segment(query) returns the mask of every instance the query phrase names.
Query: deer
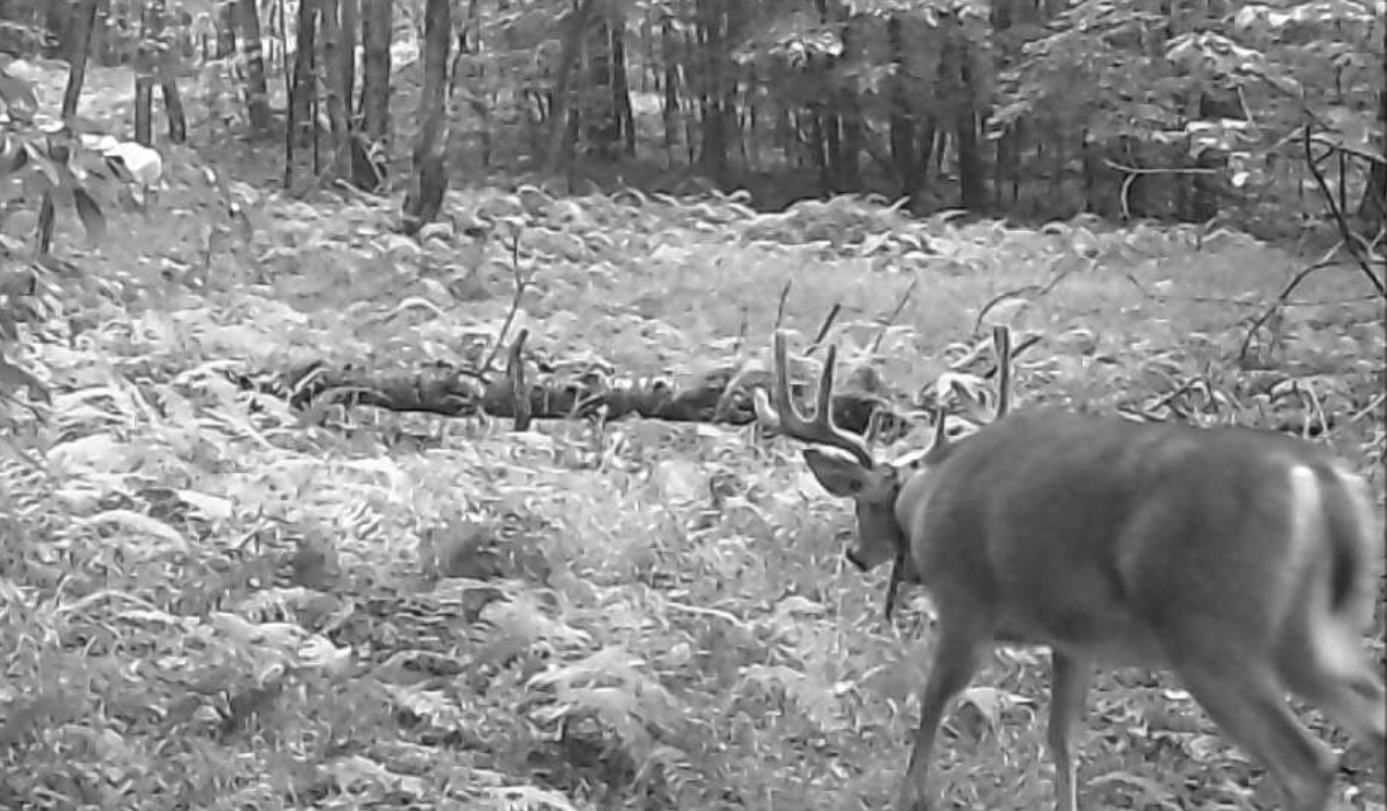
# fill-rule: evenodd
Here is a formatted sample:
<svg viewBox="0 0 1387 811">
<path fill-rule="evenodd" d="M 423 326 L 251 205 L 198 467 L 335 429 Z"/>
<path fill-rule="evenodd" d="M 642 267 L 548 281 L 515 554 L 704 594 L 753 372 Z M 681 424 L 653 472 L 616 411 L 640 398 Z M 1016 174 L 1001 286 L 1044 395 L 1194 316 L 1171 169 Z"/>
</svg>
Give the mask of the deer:
<svg viewBox="0 0 1387 811">
<path fill-rule="evenodd" d="M 893 808 L 897 811 L 926 810 L 928 767 L 947 706 L 967 687 L 991 650 L 1000 645 L 1048 646 L 1051 688 L 1045 742 L 1054 766 L 1056 809 L 1078 811 L 1078 781 L 1070 740 L 1083 715 L 1093 671 L 1097 666 L 1170 670 L 1228 738 L 1263 765 L 1292 811 L 1323 811 L 1330 802 L 1338 761 L 1290 710 L 1288 692 L 1317 707 L 1361 743 L 1387 753 L 1387 712 L 1383 679 L 1364 649 L 1362 635 L 1372 622 L 1383 545 L 1367 483 L 1327 448 L 1297 437 L 1249 427 L 1201 427 L 1047 408 L 1009 409 L 1009 337 L 1004 327 L 995 334 L 998 385 L 996 417 L 961 438 L 950 438 L 941 413 L 930 446 L 907 463 L 877 461 L 865 437 L 837 426 L 833 414 L 836 345 L 830 345 L 813 391 L 815 412 L 806 418 L 791 399 L 785 333 L 774 334 L 771 394 L 755 389 L 752 403 L 762 428 L 809 445 L 801 455 L 827 493 L 853 501 L 857 531 L 844 556 L 863 573 L 892 562 L 888 613 L 898 581 L 922 585 L 934 605 L 935 635 L 910 756 Z"/>
</svg>

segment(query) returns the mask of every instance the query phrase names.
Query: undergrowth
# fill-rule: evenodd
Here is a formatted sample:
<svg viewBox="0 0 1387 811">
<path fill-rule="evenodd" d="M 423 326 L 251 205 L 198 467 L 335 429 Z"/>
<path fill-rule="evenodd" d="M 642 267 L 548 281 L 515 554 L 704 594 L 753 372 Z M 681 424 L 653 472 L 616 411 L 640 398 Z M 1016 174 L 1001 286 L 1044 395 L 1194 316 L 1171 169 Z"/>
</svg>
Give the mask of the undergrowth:
<svg viewBox="0 0 1387 811">
<path fill-rule="evenodd" d="M 479 240 L 435 228 L 418 243 L 393 233 L 391 207 L 366 201 L 293 202 L 240 188 L 253 227 L 239 238 L 203 196 L 171 192 L 158 216 L 126 215 L 106 244 L 68 251 L 73 273 L 31 267 L 39 293 L 9 359 L 43 384 L 51 399 L 10 391 L 3 397 L 7 456 L 0 468 L 2 684 L 0 803 L 17 808 L 883 808 L 902 772 L 932 630 L 928 597 L 914 593 L 893 625 L 880 616 L 884 582 L 844 569 L 840 551 L 851 517 L 814 484 L 793 447 L 729 425 L 562 421 L 519 432 L 492 418 L 462 420 L 334 406 L 305 412 L 235 381 L 316 361 L 370 365 L 474 364 L 502 336 L 518 275 L 527 282 L 510 329 L 529 329 L 538 359 L 589 359 L 614 380 L 695 378 L 717 368 L 764 364 L 772 328 L 791 328 L 802 348 L 837 304 L 830 334 L 848 365 L 871 365 L 894 399 L 912 403 L 996 322 L 1042 340 L 1017 362 L 1019 399 L 1196 421 L 1262 424 L 1328 441 L 1383 489 L 1383 311 L 1347 270 L 1322 271 L 1244 345 L 1250 327 L 1299 260 L 1238 234 L 1062 222 L 1042 232 L 907 217 L 849 198 L 762 216 L 720 199 L 685 202 L 642 197 L 553 199 L 538 191 L 476 190 L 452 196 L 448 207 L 489 224 Z M 1089 808 L 1251 807 L 1254 771 L 1169 678 L 1127 670 L 1100 674 L 1080 740 L 1082 800 Z M 1031 809 L 1051 803 L 1043 655 L 1001 650 L 950 717 L 933 777 L 946 806 Z M 1339 788 L 1351 807 L 1382 809 L 1382 791 L 1354 749 Z"/>
</svg>

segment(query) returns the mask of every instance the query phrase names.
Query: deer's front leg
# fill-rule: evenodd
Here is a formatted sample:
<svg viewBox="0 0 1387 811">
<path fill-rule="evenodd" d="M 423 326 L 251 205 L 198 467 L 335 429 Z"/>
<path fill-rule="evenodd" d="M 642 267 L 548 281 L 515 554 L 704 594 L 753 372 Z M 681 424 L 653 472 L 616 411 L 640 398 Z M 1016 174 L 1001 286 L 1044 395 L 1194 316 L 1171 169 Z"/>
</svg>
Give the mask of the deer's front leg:
<svg viewBox="0 0 1387 811">
<path fill-rule="evenodd" d="M 983 646 L 975 635 L 945 628 L 934 654 L 930 672 L 921 697 L 921 716 L 916 732 L 907 770 L 895 807 L 897 811 L 924 811 L 928 808 L 927 795 L 927 779 L 935 741 L 945 711 L 951 700 L 966 688 L 979 667 Z"/>
</svg>

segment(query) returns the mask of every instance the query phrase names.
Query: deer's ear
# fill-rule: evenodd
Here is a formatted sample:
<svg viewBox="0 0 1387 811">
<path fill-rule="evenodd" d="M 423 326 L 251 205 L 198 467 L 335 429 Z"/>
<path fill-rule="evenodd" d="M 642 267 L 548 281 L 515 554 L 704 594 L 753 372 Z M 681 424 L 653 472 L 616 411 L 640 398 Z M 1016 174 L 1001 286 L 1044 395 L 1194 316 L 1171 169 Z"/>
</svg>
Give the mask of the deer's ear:
<svg viewBox="0 0 1387 811">
<path fill-rule="evenodd" d="M 804 458 L 811 471 L 822 486 L 831 494 L 838 497 L 851 497 L 859 495 L 874 482 L 874 473 L 856 461 L 837 454 L 827 453 L 816 448 L 810 448 L 803 451 Z"/>
</svg>

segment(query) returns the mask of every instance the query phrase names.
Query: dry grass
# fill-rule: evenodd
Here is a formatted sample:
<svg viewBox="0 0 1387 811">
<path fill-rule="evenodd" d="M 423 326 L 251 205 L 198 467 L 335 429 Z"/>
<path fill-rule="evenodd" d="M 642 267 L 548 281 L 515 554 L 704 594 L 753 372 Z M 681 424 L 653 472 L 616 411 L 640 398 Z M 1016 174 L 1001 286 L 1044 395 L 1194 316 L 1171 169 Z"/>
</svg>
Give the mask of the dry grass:
<svg viewBox="0 0 1387 811">
<path fill-rule="evenodd" d="M 123 495 L 133 513 L 158 514 L 159 486 L 226 499 L 230 515 L 219 520 L 160 518 L 192 538 L 190 554 L 159 553 L 135 524 L 94 533 L 90 502 L 50 495 L 26 525 L 25 555 L 65 548 L 81 574 L 64 591 L 21 580 L 35 607 L 6 636 L 10 707 L 36 707 L 40 721 L 11 729 L 0 786 L 48 807 L 78 807 L 69 781 L 113 773 L 100 801 L 138 808 L 329 807 L 499 807 L 549 788 L 577 808 L 882 808 L 902 768 L 930 635 L 928 603 L 917 594 L 895 628 L 879 618 L 884 583 L 844 570 L 839 549 L 850 517 L 814 485 L 788 446 L 756 447 L 744 429 L 629 421 L 601 428 L 555 422 L 519 436 L 500 426 L 355 410 L 316 425 L 213 383 L 216 364 L 255 368 L 308 359 L 406 364 L 458 358 L 464 335 L 494 331 L 509 307 L 511 272 L 503 242 L 412 249 L 385 233 L 385 212 L 267 202 L 248 253 L 219 255 L 202 289 L 163 282 L 159 256 L 190 260 L 205 213 L 122 220 L 121 236 L 80 258 L 88 272 L 123 279 L 125 297 L 76 354 L 45 344 L 33 352 L 59 379 L 88 380 L 92 369 L 141 382 L 169 412 L 185 397 L 188 417 L 160 419 L 136 410 L 113 432 L 75 404 L 63 418 L 111 444 L 83 458 L 61 441 L 51 487 Z M 1090 260 L 1060 239 L 978 225 L 937 229 L 935 255 L 919 262 L 856 256 L 835 246 L 758 244 L 676 205 L 637 227 L 536 225 L 524 235 L 526 270 L 536 273 L 518 320 L 552 356 L 594 352 L 630 375 L 686 370 L 765 348 L 787 280 L 783 325 L 811 334 L 834 304 L 845 307 L 836 337 L 861 347 L 914 282 L 881 372 L 905 392 L 938 372 L 943 346 L 967 336 L 983 302 L 1074 266 L 1061 284 L 1036 302 L 996 310 L 1013 327 L 1055 336 L 1077 326 L 1092 330 L 1115 363 L 1047 367 L 1053 351 L 1042 345 L 1020 378 L 1022 400 L 1139 398 L 1143 359 L 1173 352 L 1192 368 L 1205 361 L 1236 377 L 1228 360 L 1252 315 L 1298 266 L 1285 252 L 1232 239 L 1198 249 L 1188 236 L 1149 230 L 1097 240 Z M 1086 807 L 1239 806 L 1249 771 L 1187 699 L 1167 700 L 1145 673 L 1125 672 L 1100 678 L 1081 740 Z M 976 700 L 952 716 L 935 777 L 948 805 L 1028 810 L 1050 804 L 1049 761 L 1043 746 L 1044 674 L 1033 652 L 1006 652 L 981 674 Z M 1355 382 L 1381 368 L 1381 312 L 1350 271 L 1326 270 L 1313 280 L 1281 325 L 1287 367 L 1312 366 L 1341 331 L 1351 343 L 1341 371 Z M 210 613 L 182 607 L 210 591 L 219 610 L 265 630 L 277 620 L 349 651 L 355 664 L 342 673 L 306 668 L 252 711 L 237 711 L 275 642 L 220 635 Z M 455 518 L 495 530 L 498 556 L 534 552 L 547 574 L 508 564 L 487 586 L 507 595 L 475 617 L 457 606 L 477 583 L 433 576 L 428 551 Z M 260 546 L 305 535 L 321 540 L 337 567 L 301 592 L 238 580 Z M 1341 438 L 1349 449 L 1381 440 L 1382 421 L 1368 419 Z M 106 741 L 89 756 L 70 754 L 82 733 Z M 1354 807 L 1381 809 L 1381 789 L 1369 785 Z M 167 624 L 149 628 L 124 605 L 140 604 Z M 476 298 L 452 301 L 442 292 L 464 281 Z M 577 234 L 594 252 L 564 259 Z M 456 202 L 478 206 L 500 193 L 482 192 Z M 55 504 L 79 519 L 53 526 Z M 414 295 L 440 309 L 400 307 Z"/>
</svg>

